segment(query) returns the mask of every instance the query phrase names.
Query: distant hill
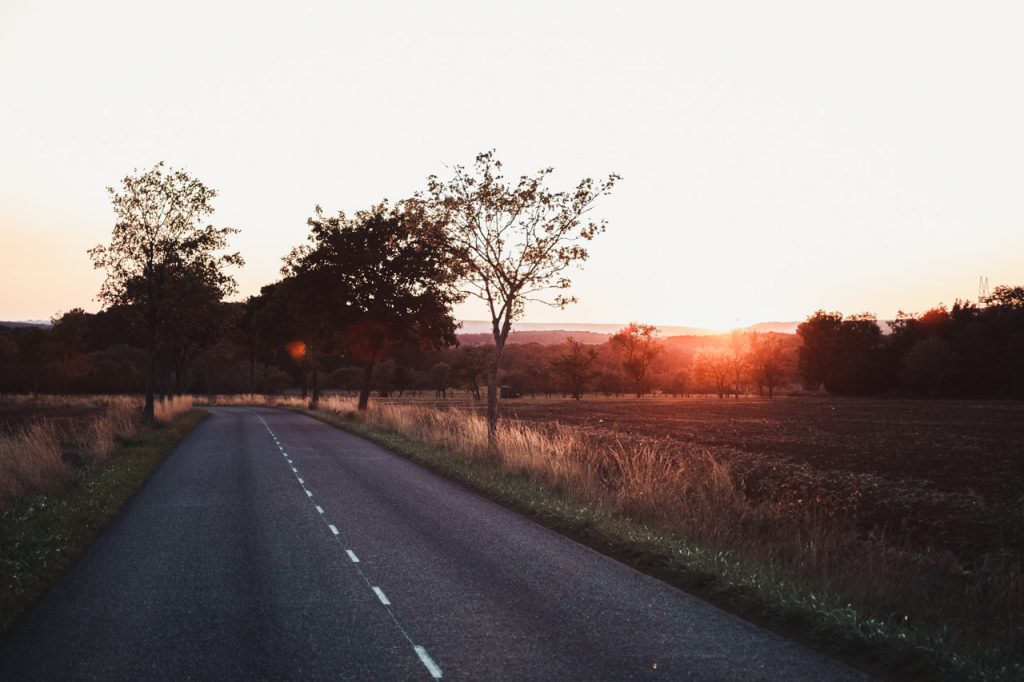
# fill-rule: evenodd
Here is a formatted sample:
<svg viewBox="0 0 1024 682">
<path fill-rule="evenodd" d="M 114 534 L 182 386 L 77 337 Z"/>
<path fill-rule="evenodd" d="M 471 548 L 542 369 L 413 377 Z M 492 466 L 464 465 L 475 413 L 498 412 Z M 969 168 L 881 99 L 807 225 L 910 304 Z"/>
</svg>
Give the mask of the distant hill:
<svg viewBox="0 0 1024 682">
<path fill-rule="evenodd" d="M 601 344 L 607 341 L 611 335 L 596 332 L 557 330 L 511 332 L 507 344 L 520 344 L 537 343 L 541 345 L 560 345 L 571 337 L 584 344 Z M 661 337 L 668 347 L 689 350 L 710 345 L 721 345 L 729 342 L 729 333 L 722 334 L 689 334 L 666 336 Z M 471 334 L 459 334 L 458 339 L 462 345 L 494 344 L 491 333 L 473 333 Z M 794 336 L 792 332 L 758 328 L 759 333 Z M 743 331 L 751 331 L 754 329 L 744 329 Z"/>
<path fill-rule="evenodd" d="M 801 322 L 762 322 L 742 329 L 740 330 L 746 332 L 750 331 L 765 332 L 772 332 L 786 334 L 795 334 L 798 326 Z"/>
<path fill-rule="evenodd" d="M 35 327 L 42 327 L 47 328 L 53 325 L 47 321 L 31 320 L 29 321 L 0 321 L 0 327 L 14 328 Z"/>
<path fill-rule="evenodd" d="M 520 344 L 537 343 L 544 345 L 554 345 L 564 343 L 568 337 L 572 337 L 585 344 L 601 344 L 626 325 L 622 324 L 588 323 L 516 323 L 509 336 L 508 343 Z M 724 333 L 703 328 L 672 326 L 659 326 L 660 337 L 667 340 L 683 338 L 688 339 L 684 344 L 693 345 L 703 338 L 720 336 Z M 479 321 L 462 321 L 462 326 L 458 334 L 461 343 L 467 345 L 486 343 L 492 343 L 491 326 L 489 322 Z M 794 334 L 799 322 L 763 322 L 738 330 L 742 332 L 756 331 L 763 333 Z"/>
<path fill-rule="evenodd" d="M 590 332 L 595 334 L 608 335 L 614 334 L 624 327 L 626 323 L 521 323 L 514 323 L 513 333 L 557 331 L 572 332 Z M 675 326 L 658 326 L 662 336 L 683 335 L 715 335 L 720 332 L 702 328 Z M 491 334 L 491 323 L 484 321 L 461 321 L 460 334 Z"/>
</svg>

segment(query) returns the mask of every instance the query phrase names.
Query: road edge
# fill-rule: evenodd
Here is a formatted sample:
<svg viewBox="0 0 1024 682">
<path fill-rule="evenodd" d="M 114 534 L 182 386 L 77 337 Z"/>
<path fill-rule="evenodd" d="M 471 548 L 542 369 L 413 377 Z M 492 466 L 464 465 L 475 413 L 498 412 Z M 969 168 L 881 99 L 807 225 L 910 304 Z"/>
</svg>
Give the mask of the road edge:
<svg viewBox="0 0 1024 682">
<path fill-rule="evenodd" d="M 167 424 L 146 430 L 137 437 L 122 444 L 103 465 L 87 470 L 56 492 L 34 496 L 15 505 L 0 522 L 0 566 L 4 581 L 0 586 L 0 637 L 10 631 L 21 616 L 47 593 L 140 490 L 179 443 L 210 414 L 205 410 L 193 409 Z"/>
</svg>

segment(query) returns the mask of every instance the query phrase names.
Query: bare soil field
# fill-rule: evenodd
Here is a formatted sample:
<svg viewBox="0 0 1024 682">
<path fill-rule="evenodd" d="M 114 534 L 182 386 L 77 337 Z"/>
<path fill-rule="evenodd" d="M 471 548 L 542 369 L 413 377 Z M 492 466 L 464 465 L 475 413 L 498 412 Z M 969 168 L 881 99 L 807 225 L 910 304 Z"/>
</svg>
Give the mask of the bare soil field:
<svg viewBox="0 0 1024 682">
<path fill-rule="evenodd" d="M 728 466 L 745 495 L 805 508 L 811 507 L 829 516 L 848 515 L 866 532 L 882 533 L 923 547 L 948 548 L 963 561 L 989 553 L 1020 552 L 1024 547 L 1024 404 L 1010 402 L 803 398 L 752 399 L 680 398 L 581 400 L 520 399 L 503 401 L 504 416 L 536 424 L 556 423 L 573 426 L 602 441 L 650 441 L 681 455 L 704 450 Z"/>
</svg>

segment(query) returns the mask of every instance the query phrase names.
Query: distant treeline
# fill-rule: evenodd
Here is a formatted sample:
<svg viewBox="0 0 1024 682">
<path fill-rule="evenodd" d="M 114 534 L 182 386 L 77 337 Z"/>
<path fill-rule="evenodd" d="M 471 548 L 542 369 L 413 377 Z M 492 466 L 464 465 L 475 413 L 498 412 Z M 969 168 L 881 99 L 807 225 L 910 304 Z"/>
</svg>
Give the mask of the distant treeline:
<svg viewBox="0 0 1024 682">
<path fill-rule="evenodd" d="M 979 304 L 958 301 L 952 308 L 937 307 L 921 315 L 901 314 L 889 324 L 891 332 L 884 335 L 872 315 L 843 316 L 839 313 L 817 312 L 798 327 L 797 333 L 801 340 L 798 368 L 806 388 L 821 387 L 838 394 L 862 395 L 896 391 L 928 396 L 976 397 L 1021 399 L 1024 395 L 1024 287 L 1000 286 Z"/>
<path fill-rule="evenodd" d="M 817 312 L 800 325 L 796 335 L 735 333 L 730 335 L 658 337 L 652 327 L 631 325 L 602 343 L 583 344 L 573 339 L 550 344 L 522 343 L 506 346 L 501 381 L 512 394 L 582 396 L 586 394 L 621 395 L 663 394 L 770 395 L 801 388 L 847 395 L 890 394 L 939 397 L 1024 398 L 1024 287 L 1000 287 L 981 305 L 957 302 L 951 309 L 939 307 L 917 316 L 901 314 L 886 335 L 872 316 Z M 356 392 L 363 386 L 365 363 L 346 347 L 314 353 L 296 347 L 303 339 L 289 336 L 288 307 L 275 298 L 279 293 L 271 289 L 242 303 L 221 303 L 180 337 L 160 344 L 162 358 L 157 384 L 159 394 L 312 391 L 315 383 L 321 389 Z M 115 306 L 94 315 L 75 309 L 54 319 L 52 327 L 0 327 L 0 392 L 130 393 L 143 390 L 147 358 L 132 311 Z M 425 349 L 418 344 L 394 344 L 373 372 L 373 390 L 379 395 L 447 395 L 454 389 L 480 396 L 493 345 L 475 335 L 464 337 L 460 346 Z"/>
<path fill-rule="evenodd" d="M 754 390 L 772 391 L 796 381 L 796 337 L 779 334 L 668 337 L 663 339 L 641 333 L 645 325 L 631 325 L 616 336 L 590 335 L 605 342 L 586 344 L 560 333 L 549 334 L 558 343 L 513 343 L 506 347 L 501 381 L 511 392 L 526 395 L 640 394 L 743 393 Z M 354 392 L 361 390 L 366 362 L 344 346 L 312 352 L 286 319 L 292 306 L 281 305 L 280 292 L 270 288 L 244 303 L 222 303 L 180 336 L 163 340 L 157 383 L 158 394 L 198 393 L 311 393 L 315 384 L 321 389 Z M 142 391 L 147 364 L 134 311 L 115 306 L 93 315 L 76 309 L 55 318 L 51 327 L 0 327 L 0 392 L 131 393 Z M 417 344 L 394 344 L 374 369 L 372 384 L 377 395 L 449 395 L 454 389 L 480 396 L 487 386 L 485 375 L 494 344 L 479 335 L 465 335 L 458 346 L 424 349 Z M 757 353 L 778 365 L 765 380 L 755 369 Z M 742 368 L 737 384 L 735 368 L 737 361 Z"/>
</svg>

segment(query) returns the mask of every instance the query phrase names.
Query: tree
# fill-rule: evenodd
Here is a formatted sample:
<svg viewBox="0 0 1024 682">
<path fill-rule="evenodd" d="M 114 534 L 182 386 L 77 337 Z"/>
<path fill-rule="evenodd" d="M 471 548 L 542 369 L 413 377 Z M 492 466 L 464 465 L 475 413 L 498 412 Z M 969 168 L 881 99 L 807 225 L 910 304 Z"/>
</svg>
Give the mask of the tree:
<svg viewBox="0 0 1024 682">
<path fill-rule="evenodd" d="M 815 390 L 831 376 L 833 366 L 837 361 L 840 330 L 843 319 L 842 313 L 836 312 L 827 313 L 819 309 L 797 327 L 796 334 L 803 341 L 798 353 L 798 366 L 806 388 Z"/>
<path fill-rule="evenodd" d="M 656 336 L 658 331 L 656 326 L 632 322 L 610 338 L 610 343 L 620 356 L 623 368 L 634 383 L 637 398 L 641 397 L 645 391 L 645 384 L 651 364 L 661 349 Z"/>
<path fill-rule="evenodd" d="M 729 379 L 732 375 L 733 367 L 730 355 L 720 348 L 701 348 L 695 353 L 693 362 L 696 373 L 699 379 L 706 384 L 712 384 L 719 398 L 724 398 Z"/>
<path fill-rule="evenodd" d="M 185 326 L 178 317 L 173 293 L 183 279 L 199 277 L 222 298 L 235 290 L 235 280 L 223 270 L 229 266 L 240 266 L 245 263 L 239 254 L 219 254 L 227 245 L 228 236 L 238 230 L 225 227 L 202 226 L 201 221 L 213 213 L 211 202 L 217 192 L 180 170 L 166 169 L 161 161 L 150 170 L 123 178 L 120 189 L 107 188 L 117 218 L 109 245 L 99 245 L 88 251 L 95 268 L 107 271 L 98 298 L 107 305 L 130 305 L 143 338 L 147 357 L 145 392 L 145 417 L 150 424 L 153 420 L 158 356 L 161 341 L 172 328 Z"/>
<path fill-rule="evenodd" d="M 729 361 L 730 371 L 733 381 L 733 392 L 734 398 L 738 399 L 742 385 L 748 369 L 748 364 L 746 335 L 738 330 L 733 330 L 730 335 L 729 350 Z"/>
<path fill-rule="evenodd" d="M 945 341 L 934 335 L 918 341 L 904 357 L 900 375 L 902 382 L 909 387 L 926 392 L 929 397 L 934 397 L 956 374 L 956 356 Z"/>
<path fill-rule="evenodd" d="M 447 398 L 447 391 L 451 385 L 452 381 L 452 369 L 450 365 L 446 363 L 440 362 L 433 365 L 430 372 L 430 378 L 431 384 L 434 388 L 436 398 Z"/>
<path fill-rule="evenodd" d="M 593 348 L 586 348 L 574 338 L 568 337 L 565 352 L 554 359 L 551 365 L 554 372 L 562 377 L 571 392 L 573 399 L 580 400 L 586 388 L 596 375 L 593 367 L 597 357 L 597 351 Z"/>
<path fill-rule="evenodd" d="M 814 389 L 823 384 L 828 391 L 843 394 L 863 394 L 878 392 L 884 385 L 883 338 L 875 317 L 870 314 L 853 315 L 845 318 L 839 313 L 828 313 L 818 311 L 797 327 L 797 334 L 803 343 L 799 351 L 799 366 L 806 387 Z"/>
<path fill-rule="evenodd" d="M 769 398 L 773 398 L 775 390 L 781 383 L 785 376 L 785 353 L 781 342 L 775 335 L 754 333 L 750 338 L 749 365 L 751 369 L 751 375 L 761 394 L 767 389 Z"/>
<path fill-rule="evenodd" d="M 453 286 L 458 273 L 452 266 L 445 229 L 427 220 L 418 202 L 403 202 L 393 208 L 383 203 L 348 218 L 343 212 L 327 217 L 318 205 L 314 216 L 307 221 L 311 229 L 309 244 L 294 249 L 286 258 L 282 272 L 296 286 L 307 314 L 321 321 L 324 327 L 343 331 L 345 353 L 362 364 L 364 371 L 358 406 L 361 411 L 367 408 L 375 364 L 386 358 L 392 345 L 399 342 L 427 349 L 457 344 L 451 306 L 462 298 Z"/>
<path fill-rule="evenodd" d="M 56 386 L 63 392 L 67 392 L 74 381 L 85 373 L 85 343 L 84 338 L 89 315 L 82 309 L 76 308 L 63 314 L 54 315 L 51 319 L 52 326 L 47 341 L 45 350 L 56 371 Z"/>
<path fill-rule="evenodd" d="M 452 368 L 454 375 L 462 384 L 466 388 L 472 392 L 475 400 L 480 400 L 480 389 L 479 380 L 481 376 L 485 374 L 488 365 L 489 349 L 482 345 L 473 345 L 460 348 L 455 358 Z"/>
<path fill-rule="evenodd" d="M 455 165 L 451 180 L 441 181 L 435 175 L 429 178 L 425 199 L 438 219 L 447 225 L 454 253 L 462 265 L 462 281 L 465 293 L 481 299 L 488 307 L 495 346 L 487 374 L 488 392 L 487 419 L 490 442 L 495 443 L 498 414 L 498 375 L 511 324 L 522 315 L 527 302 L 535 301 L 561 308 L 576 299 L 559 294 L 550 299 L 546 296 L 553 291 L 564 291 L 572 285 L 566 271 L 588 259 L 587 243 L 605 229 L 605 223 L 586 218 L 598 198 L 610 193 L 619 177 L 613 173 L 602 183 L 586 177 L 571 191 L 553 191 L 546 185 L 553 168 L 546 168 L 508 183 L 501 173 L 502 165 L 493 150 L 477 155 L 472 171 Z"/>
<path fill-rule="evenodd" d="M 688 387 L 689 377 L 688 372 L 684 369 L 679 369 L 668 375 L 664 375 L 660 382 L 660 388 L 664 393 L 668 393 L 675 397 L 686 394 Z"/>
</svg>

